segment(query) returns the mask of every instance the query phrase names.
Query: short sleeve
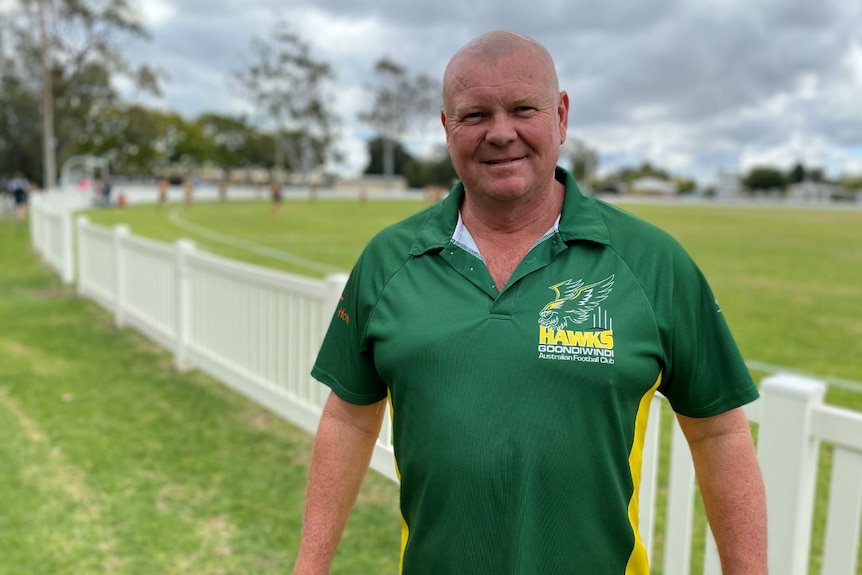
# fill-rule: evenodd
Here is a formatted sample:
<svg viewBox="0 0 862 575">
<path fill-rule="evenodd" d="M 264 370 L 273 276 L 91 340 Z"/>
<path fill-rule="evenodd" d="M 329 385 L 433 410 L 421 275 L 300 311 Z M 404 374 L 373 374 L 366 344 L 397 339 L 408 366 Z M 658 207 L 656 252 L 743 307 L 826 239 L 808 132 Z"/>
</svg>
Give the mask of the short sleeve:
<svg viewBox="0 0 862 575">
<path fill-rule="evenodd" d="M 342 399 L 350 403 L 365 405 L 379 401 L 387 396 L 387 388 L 374 367 L 373 351 L 367 345 L 365 336 L 376 298 L 375 288 L 366 268 L 367 257 L 363 254 L 352 271 L 339 301 L 311 372 L 313 377 L 329 387 Z"/>
<path fill-rule="evenodd" d="M 668 399 L 676 412 L 689 417 L 705 417 L 717 415 L 755 400 L 758 396 L 757 390 L 711 288 L 702 272 L 681 248 L 673 255 L 671 314 L 667 372 L 660 390 Z"/>
</svg>

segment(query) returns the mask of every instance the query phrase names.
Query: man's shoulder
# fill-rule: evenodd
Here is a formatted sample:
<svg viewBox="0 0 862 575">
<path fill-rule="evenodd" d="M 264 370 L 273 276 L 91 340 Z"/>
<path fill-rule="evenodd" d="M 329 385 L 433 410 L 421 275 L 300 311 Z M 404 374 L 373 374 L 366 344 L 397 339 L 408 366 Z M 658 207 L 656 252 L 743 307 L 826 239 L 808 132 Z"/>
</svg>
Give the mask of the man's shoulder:
<svg viewBox="0 0 862 575">
<path fill-rule="evenodd" d="M 431 208 L 421 210 L 414 214 L 389 225 L 377 232 L 365 246 L 351 273 L 351 280 L 348 285 L 354 285 L 357 293 L 365 294 L 361 297 L 375 299 L 408 264 L 416 257 L 430 252 L 427 239 L 428 226 L 435 227 L 435 222 L 429 223 L 429 217 L 433 220 Z"/>
<path fill-rule="evenodd" d="M 398 254 L 402 254 L 406 257 L 409 253 L 415 254 L 426 249 L 428 243 L 435 243 L 434 238 L 439 242 L 445 234 L 440 204 L 436 204 L 419 210 L 415 213 L 385 227 L 374 235 L 366 247 L 366 251 L 384 251 Z"/>
<path fill-rule="evenodd" d="M 600 212 L 603 219 L 607 225 L 612 245 L 621 248 L 645 248 L 650 249 L 658 247 L 671 248 L 680 247 L 679 242 L 668 232 L 656 224 L 650 222 L 620 206 L 605 201 L 600 199 L 596 199 L 596 205 Z"/>
</svg>

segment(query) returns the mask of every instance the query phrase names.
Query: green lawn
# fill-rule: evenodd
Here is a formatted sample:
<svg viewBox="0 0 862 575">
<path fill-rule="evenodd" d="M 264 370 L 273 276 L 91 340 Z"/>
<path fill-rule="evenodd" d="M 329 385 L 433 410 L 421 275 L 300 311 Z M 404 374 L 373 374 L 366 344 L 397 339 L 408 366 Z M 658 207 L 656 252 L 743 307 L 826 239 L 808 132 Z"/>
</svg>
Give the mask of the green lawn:
<svg viewBox="0 0 862 575">
<path fill-rule="evenodd" d="M 0 519 L 0 575 L 130 575 L 285 574 L 291 571 L 298 540 L 311 437 L 200 373 L 178 374 L 171 369 L 172 357 L 130 330 L 114 330 L 109 313 L 78 298 L 31 255 L 26 227 L 0 219 Z M 396 573 L 400 532 L 396 485 L 373 473 L 366 482 L 332 571 L 341 575 Z"/>
<path fill-rule="evenodd" d="M 178 374 L 171 369 L 171 356 L 129 330 L 113 330 L 108 312 L 79 299 L 29 253 L 26 227 L 0 221 L 0 438 L 0 574 L 201 574 L 288 573 L 296 550 L 311 437 L 197 372 Z M 672 232 L 698 260 L 716 291 L 746 358 L 853 382 L 862 382 L 862 211 L 630 205 L 632 211 Z M 106 225 L 124 222 L 136 233 L 168 242 L 186 236 L 212 252 L 296 273 L 319 276 L 325 273 L 319 265 L 299 266 L 293 256 L 348 271 L 365 242 L 384 225 L 424 207 L 424 202 L 286 201 L 279 217 L 270 216 L 268 203 L 197 204 L 191 209 L 161 210 L 153 206 L 88 212 L 90 219 Z M 370 473 L 333 568 L 332 574 L 392 574 L 397 570 L 400 525 L 395 484 Z M 828 395 L 831 402 L 862 410 L 862 395 L 836 386 Z"/>
</svg>

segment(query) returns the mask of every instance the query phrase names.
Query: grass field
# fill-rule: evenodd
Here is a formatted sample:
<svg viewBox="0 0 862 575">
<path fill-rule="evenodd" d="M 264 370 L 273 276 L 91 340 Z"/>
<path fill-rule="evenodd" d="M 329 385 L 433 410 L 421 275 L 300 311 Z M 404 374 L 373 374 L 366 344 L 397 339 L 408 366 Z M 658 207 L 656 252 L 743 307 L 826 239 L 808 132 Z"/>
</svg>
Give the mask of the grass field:
<svg viewBox="0 0 862 575">
<path fill-rule="evenodd" d="M 311 437 L 198 372 L 179 374 L 172 370 L 171 356 L 130 330 L 115 330 L 106 311 L 78 298 L 31 254 L 26 227 L 0 218 L 0 528 L 0 575 L 200 575 L 289 574 L 297 548 Z M 333 567 L 332 574 L 393 574 L 397 569 L 400 530 L 396 485 L 376 474 L 369 475 Z"/>
<path fill-rule="evenodd" d="M 112 329 L 108 312 L 77 298 L 29 254 L 25 227 L 0 220 L 0 448 L 0 575 L 81 574 L 207 574 L 288 573 L 296 550 L 310 437 L 199 373 L 177 374 L 171 370 L 171 356 L 130 331 Z M 862 211 L 631 205 L 626 207 L 673 233 L 698 260 L 717 293 L 746 358 L 852 383 L 862 380 Z M 167 241 L 186 236 L 208 251 L 296 273 L 321 276 L 328 267 L 348 270 L 366 241 L 382 226 L 426 206 L 421 202 L 287 201 L 278 217 L 270 217 L 268 203 L 196 204 L 192 209 L 160 210 L 152 206 L 89 212 L 91 220 L 106 225 L 128 223 L 133 233 Z M 395 485 L 373 473 L 368 477 L 333 568 L 332 574 L 389 574 L 396 573 L 400 524 Z M 862 410 L 862 395 L 837 386 L 830 390 L 829 401 Z M 296 256 L 315 264 L 298 265 Z"/>
</svg>

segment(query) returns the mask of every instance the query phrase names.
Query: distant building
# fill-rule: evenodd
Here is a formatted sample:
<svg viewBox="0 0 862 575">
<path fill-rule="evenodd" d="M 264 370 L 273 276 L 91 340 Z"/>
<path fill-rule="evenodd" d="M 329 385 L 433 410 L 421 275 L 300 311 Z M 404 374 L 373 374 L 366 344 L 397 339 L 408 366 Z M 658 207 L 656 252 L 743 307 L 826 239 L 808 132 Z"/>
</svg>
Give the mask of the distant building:
<svg viewBox="0 0 862 575">
<path fill-rule="evenodd" d="M 356 178 L 339 179 L 334 184 L 334 188 L 338 190 L 351 189 L 356 189 L 368 191 L 403 191 L 408 189 L 407 179 L 402 176 L 392 176 L 388 178 L 382 175 L 364 175 Z"/>
<path fill-rule="evenodd" d="M 821 182 L 805 181 L 789 185 L 786 190 L 785 197 L 789 200 L 804 202 L 829 202 L 833 199 L 837 199 L 843 195 L 844 189 L 838 185 Z"/>
<path fill-rule="evenodd" d="M 671 181 L 649 176 L 633 179 L 629 184 L 629 190 L 631 193 L 645 195 L 669 196 L 678 194 L 678 187 L 676 183 Z"/>
<path fill-rule="evenodd" d="M 719 172 L 715 183 L 713 196 L 717 199 L 728 199 L 743 197 L 744 188 L 740 177 L 735 175 L 724 172 Z"/>
</svg>

